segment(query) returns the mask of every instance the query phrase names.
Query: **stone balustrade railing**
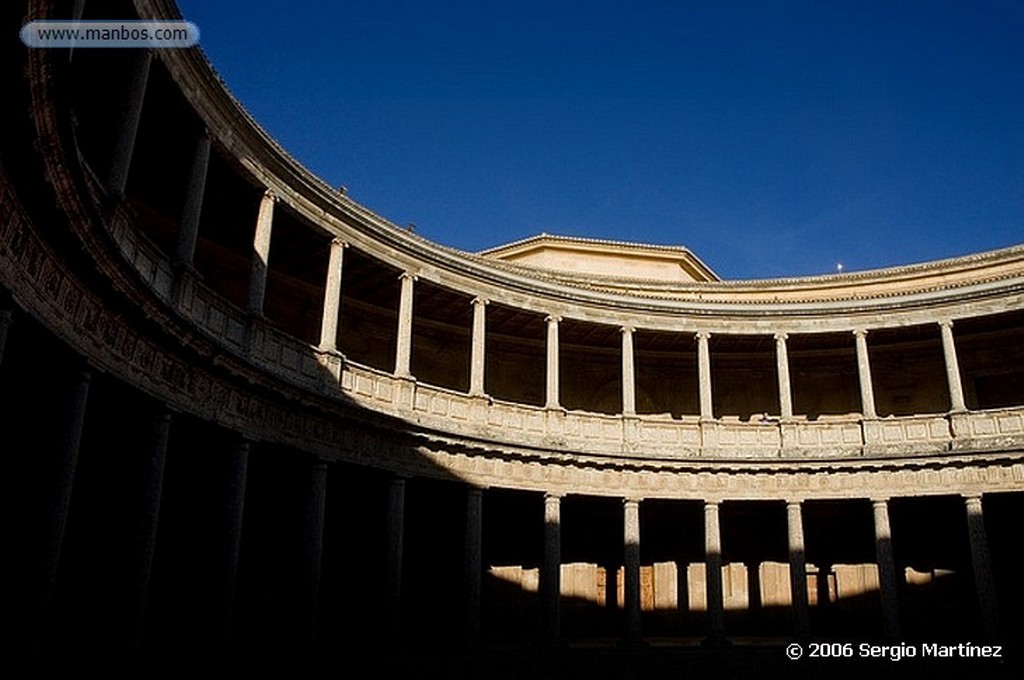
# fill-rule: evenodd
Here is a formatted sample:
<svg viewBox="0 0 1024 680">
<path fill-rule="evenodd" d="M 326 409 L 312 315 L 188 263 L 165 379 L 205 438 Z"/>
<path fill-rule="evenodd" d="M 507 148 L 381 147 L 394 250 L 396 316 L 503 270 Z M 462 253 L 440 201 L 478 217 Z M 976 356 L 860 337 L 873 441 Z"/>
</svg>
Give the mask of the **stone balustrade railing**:
<svg viewBox="0 0 1024 680">
<path fill-rule="evenodd" d="M 589 455 L 650 459 L 706 458 L 729 459 L 879 457 L 938 453 L 953 450 L 1000 449 L 1024 443 L 1024 408 L 1000 409 L 952 414 L 934 414 L 864 419 L 858 414 L 808 420 L 797 417 L 782 422 L 778 418 L 750 421 L 728 418 L 701 421 L 696 415 L 677 419 L 662 415 L 628 416 L 557 410 L 473 397 L 409 380 L 397 379 L 383 372 L 348 363 L 341 374 L 342 393 L 368 408 L 408 420 L 426 428 L 520 446 Z"/>
</svg>

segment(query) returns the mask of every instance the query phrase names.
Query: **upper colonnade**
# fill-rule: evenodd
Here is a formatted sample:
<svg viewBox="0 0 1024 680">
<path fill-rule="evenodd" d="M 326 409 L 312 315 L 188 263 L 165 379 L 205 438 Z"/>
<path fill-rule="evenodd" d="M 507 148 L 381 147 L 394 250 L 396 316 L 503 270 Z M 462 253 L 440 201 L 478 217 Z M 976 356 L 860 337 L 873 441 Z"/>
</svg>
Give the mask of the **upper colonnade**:
<svg viewBox="0 0 1024 680">
<path fill-rule="evenodd" d="M 1024 340 L 1024 247 L 871 272 L 759 281 L 720 281 L 693 263 L 700 280 L 684 281 L 576 272 L 524 265 L 495 253 L 469 254 L 433 243 L 380 217 L 307 172 L 270 138 L 233 99 L 198 49 L 109 54 L 78 51 L 60 71 L 38 54 L 29 59 L 45 84 L 33 93 L 45 163 L 69 169 L 53 172 L 55 190 L 67 213 L 82 216 L 89 227 L 71 224 L 114 287 L 128 291 L 158 324 L 208 352 L 226 353 L 235 376 L 306 396 L 329 423 L 333 408 L 373 422 L 379 416 L 430 442 L 423 448 L 469 479 L 510 479 L 502 465 L 485 472 L 469 453 L 479 450 L 512 452 L 526 460 L 563 464 L 587 456 L 629 469 L 671 473 L 717 463 L 804 464 L 810 471 L 830 460 L 856 461 L 1006 453 L 1024 441 L 1024 393 L 1011 366 Z M 573 476 L 564 485 L 596 492 L 623 483 L 618 471 L 610 478 Z M 999 464 L 994 478 L 978 478 L 978 489 L 1014 485 L 1019 463 Z M 143 18 L 177 17 L 173 2 L 138 0 L 133 6 Z M 349 448 L 304 432 L 296 436 L 323 455 L 345 458 Z M 585 242 L 596 251 L 627 247 L 639 258 L 664 256 L 655 246 Z M 286 436 L 238 413 L 227 421 L 260 437 Z M 525 463 L 510 473 L 523 488 L 552 489 Z M 852 477 L 829 493 L 856 493 L 857 477 Z M 184 396 L 162 395 L 182 409 L 193 408 Z M 116 371 L 116 358 L 93 357 Z M 110 240 L 97 238 L 91 224 L 99 224 Z M 7 281 L 21 302 L 31 297 Z M 62 91 L 61 77 L 77 82 Z"/>
</svg>

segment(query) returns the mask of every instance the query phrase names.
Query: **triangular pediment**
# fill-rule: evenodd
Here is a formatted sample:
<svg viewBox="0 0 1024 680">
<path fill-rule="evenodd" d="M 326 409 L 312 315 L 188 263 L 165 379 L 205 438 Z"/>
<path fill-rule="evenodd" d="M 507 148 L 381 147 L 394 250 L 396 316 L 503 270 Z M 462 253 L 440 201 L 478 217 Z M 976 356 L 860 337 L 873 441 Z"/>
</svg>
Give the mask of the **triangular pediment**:
<svg viewBox="0 0 1024 680">
<path fill-rule="evenodd" d="M 542 234 L 480 252 L 481 257 L 565 273 L 682 283 L 708 282 L 721 280 L 713 271 L 685 247 L 654 245 Z"/>
</svg>

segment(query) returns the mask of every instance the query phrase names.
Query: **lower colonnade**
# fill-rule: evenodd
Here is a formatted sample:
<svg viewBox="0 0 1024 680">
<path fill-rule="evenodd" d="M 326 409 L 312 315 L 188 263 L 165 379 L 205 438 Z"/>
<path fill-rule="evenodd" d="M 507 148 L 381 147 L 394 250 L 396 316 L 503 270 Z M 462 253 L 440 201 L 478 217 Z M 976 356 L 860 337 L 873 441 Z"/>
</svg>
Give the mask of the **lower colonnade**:
<svg viewBox="0 0 1024 680">
<path fill-rule="evenodd" d="M 1015 523 L 1023 500 L 1020 493 L 949 493 L 927 496 L 874 492 L 834 495 L 810 489 L 803 496 L 602 496 L 478 486 L 445 476 L 396 474 L 261 443 L 179 412 L 94 369 L 17 309 L 6 309 L 0 388 L 11 441 L 34 441 L 35 456 L 18 455 L 9 481 L 28 493 L 20 507 L 29 520 L 14 536 L 22 578 L 16 582 L 35 623 L 23 631 L 41 645 L 96 645 L 84 628 L 95 624 L 122 645 L 167 645 L 168 622 L 194 621 L 171 635 L 176 644 L 217 645 L 233 638 L 301 646 L 336 634 L 399 643 L 458 639 L 469 645 L 518 639 L 520 643 L 595 640 L 691 639 L 728 645 L 730 638 L 806 639 L 856 633 L 869 639 L 897 641 L 937 635 L 1002 640 L 1001 609 L 1022 597 L 1011 572 L 996 570 L 992 554 L 1005 561 L 1015 548 Z M 47 413 L 45 429 L 31 414 Z M 1020 626 L 1011 606 L 1011 626 Z"/>
</svg>

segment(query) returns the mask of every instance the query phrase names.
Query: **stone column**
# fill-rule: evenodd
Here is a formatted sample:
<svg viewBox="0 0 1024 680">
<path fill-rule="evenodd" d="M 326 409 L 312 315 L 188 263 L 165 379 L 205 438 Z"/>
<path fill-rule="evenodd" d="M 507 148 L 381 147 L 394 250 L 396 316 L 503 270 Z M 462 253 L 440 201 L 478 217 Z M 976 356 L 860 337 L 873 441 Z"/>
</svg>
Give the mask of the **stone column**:
<svg viewBox="0 0 1024 680">
<path fill-rule="evenodd" d="M 883 622 L 883 633 L 886 638 L 892 640 L 898 639 L 900 635 L 900 627 L 896 575 L 893 554 L 887 499 L 872 499 L 876 548 L 876 557 L 878 565 Z"/>
<path fill-rule="evenodd" d="M 408 272 L 403 272 L 399 277 L 401 283 L 396 350 L 395 376 L 405 378 L 411 378 L 411 361 L 414 285 L 418 277 Z"/>
<path fill-rule="evenodd" d="M 688 616 L 692 599 L 690 590 L 691 584 L 689 572 L 689 562 L 684 558 L 680 558 L 675 561 L 677 576 L 677 611 L 684 616 Z"/>
<path fill-rule="evenodd" d="M 338 323 L 341 301 L 341 294 L 344 252 L 348 244 L 340 239 L 336 238 L 331 241 L 327 274 L 325 285 L 321 330 L 320 349 L 327 352 L 337 351 L 337 337 Z"/>
<path fill-rule="evenodd" d="M 778 333 L 774 336 L 776 343 L 776 355 L 781 418 L 785 419 L 792 418 L 793 414 L 792 397 L 787 346 L 788 333 Z"/>
<path fill-rule="evenodd" d="M 197 140 L 179 224 L 178 239 L 173 262 L 179 267 L 191 267 L 193 263 L 205 190 L 211 146 L 209 134 L 205 129 Z"/>
<path fill-rule="evenodd" d="M 253 243 L 253 257 L 251 263 L 251 269 L 248 299 L 248 312 L 256 317 L 262 315 L 265 295 L 266 282 L 268 273 L 274 206 L 276 199 L 273 193 L 267 190 L 262 197 L 259 208 Z"/>
<path fill-rule="evenodd" d="M 998 601 L 992 569 L 983 514 L 982 500 L 979 494 L 965 497 L 972 562 L 975 584 L 984 632 L 988 639 L 999 639 L 1000 631 Z"/>
<path fill-rule="evenodd" d="M 706 572 L 705 576 L 706 590 L 706 602 L 708 607 L 710 628 L 709 637 L 710 641 L 717 641 L 724 640 L 724 607 L 722 573 L 722 553 L 718 502 L 707 501 L 704 506 L 705 514 L 705 558 Z"/>
<path fill-rule="evenodd" d="M 710 333 L 701 332 L 696 334 L 698 353 L 698 370 L 700 414 L 701 419 L 709 420 L 714 419 L 712 395 L 711 368 L 709 348 Z"/>
<path fill-rule="evenodd" d="M 620 328 L 622 339 L 622 399 L 623 407 L 622 414 L 627 415 L 636 415 L 636 407 L 635 363 L 634 354 L 634 328 L 630 326 L 624 326 Z"/>
<path fill-rule="evenodd" d="M 864 329 L 857 329 L 852 332 L 855 336 L 859 380 L 860 386 L 863 416 L 867 418 L 877 418 L 873 391 L 873 386 L 866 338 L 868 331 Z"/>
<path fill-rule="evenodd" d="M 829 577 L 832 571 L 832 565 L 826 563 L 818 564 L 817 593 L 817 610 L 820 612 L 827 611 L 831 604 L 831 589 L 829 583 Z"/>
<path fill-rule="evenodd" d="M 809 623 L 806 561 L 802 515 L 801 501 L 787 501 L 787 517 L 791 597 L 793 612 L 794 633 L 798 637 L 806 637 L 810 634 Z"/>
<path fill-rule="evenodd" d="M 952 328 L 954 323 L 950 320 L 946 320 L 939 323 L 941 334 L 944 356 L 951 403 L 951 412 L 962 412 L 967 410 L 965 403 L 961 379 Z"/>
<path fill-rule="evenodd" d="M 464 563 L 465 607 L 465 622 L 467 638 L 472 642 L 478 641 L 480 636 L 480 620 L 482 573 L 482 489 L 470 486 L 467 490 L 465 525 Z"/>
<path fill-rule="evenodd" d="M 90 369 L 83 365 L 79 370 L 62 406 L 54 415 L 52 425 L 56 438 L 53 454 L 53 468 L 55 481 L 50 498 L 50 514 L 43 558 L 42 579 L 38 614 L 41 618 L 49 607 L 60 559 L 69 505 L 71 497 L 92 374 Z"/>
<path fill-rule="evenodd" d="M 222 552 L 220 582 L 223 598 L 221 620 L 217 623 L 218 629 L 215 633 L 221 643 L 226 642 L 230 637 L 235 597 L 243 521 L 248 461 L 250 450 L 250 442 L 241 437 L 229 456 L 221 519 Z"/>
<path fill-rule="evenodd" d="M 328 469 L 327 461 L 315 458 L 311 463 L 308 489 L 306 498 L 305 521 L 304 529 L 305 537 L 305 591 L 307 619 L 305 625 L 308 630 L 307 638 L 310 643 L 315 639 L 317 615 L 321 575 Z"/>
<path fill-rule="evenodd" d="M 13 321 L 13 306 L 9 304 L 3 304 L 0 308 L 0 365 L 2 365 L 7 335 L 10 327 Z"/>
<path fill-rule="evenodd" d="M 486 307 L 489 301 L 481 297 L 477 297 L 472 300 L 473 311 L 470 366 L 470 384 L 469 395 L 474 396 L 482 396 L 486 394 L 485 389 Z"/>
<path fill-rule="evenodd" d="M 116 203 L 123 197 L 134 152 L 143 104 L 145 97 L 152 58 L 152 53 L 149 49 L 130 50 L 127 57 L 132 59 L 126 95 L 115 119 L 120 126 L 116 138 L 109 171 L 105 185 L 110 199 Z"/>
<path fill-rule="evenodd" d="M 635 499 L 624 499 L 624 595 L 626 615 L 626 640 L 639 640 L 641 636 L 641 603 L 640 580 L 640 534 L 639 501 Z"/>
<path fill-rule="evenodd" d="M 760 562 L 754 561 L 745 563 L 747 572 L 748 607 L 751 612 L 762 609 L 762 604 L 760 574 Z"/>
<path fill-rule="evenodd" d="M 605 605 L 607 610 L 616 610 L 618 607 L 618 590 L 617 586 L 618 570 L 618 564 L 609 563 L 604 566 L 605 570 Z"/>
<path fill-rule="evenodd" d="M 544 550 L 539 585 L 542 613 L 543 639 L 548 642 L 555 642 L 560 637 L 560 606 L 561 590 L 560 586 L 561 548 L 560 525 L 560 496 L 552 493 L 547 493 L 544 497 Z"/>
<path fill-rule="evenodd" d="M 398 636 L 400 629 L 401 596 L 403 561 L 405 478 L 395 476 L 392 480 L 389 487 L 387 522 L 387 550 L 385 580 L 386 594 L 386 604 L 385 615 L 389 638 L 394 639 Z"/>
<path fill-rule="evenodd" d="M 144 618 L 158 526 L 167 448 L 170 429 L 171 413 L 161 404 L 154 416 L 149 434 L 145 456 L 145 466 L 138 504 L 133 513 L 134 524 L 132 537 L 134 564 L 129 565 L 132 591 L 131 595 L 133 608 L 131 626 L 133 644 L 138 644 Z"/>
<path fill-rule="evenodd" d="M 547 323 L 546 390 L 546 401 L 545 408 L 554 409 L 560 408 L 559 381 L 559 324 L 561 320 L 560 316 L 550 315 L 545 318 Z"/>
</svg>

